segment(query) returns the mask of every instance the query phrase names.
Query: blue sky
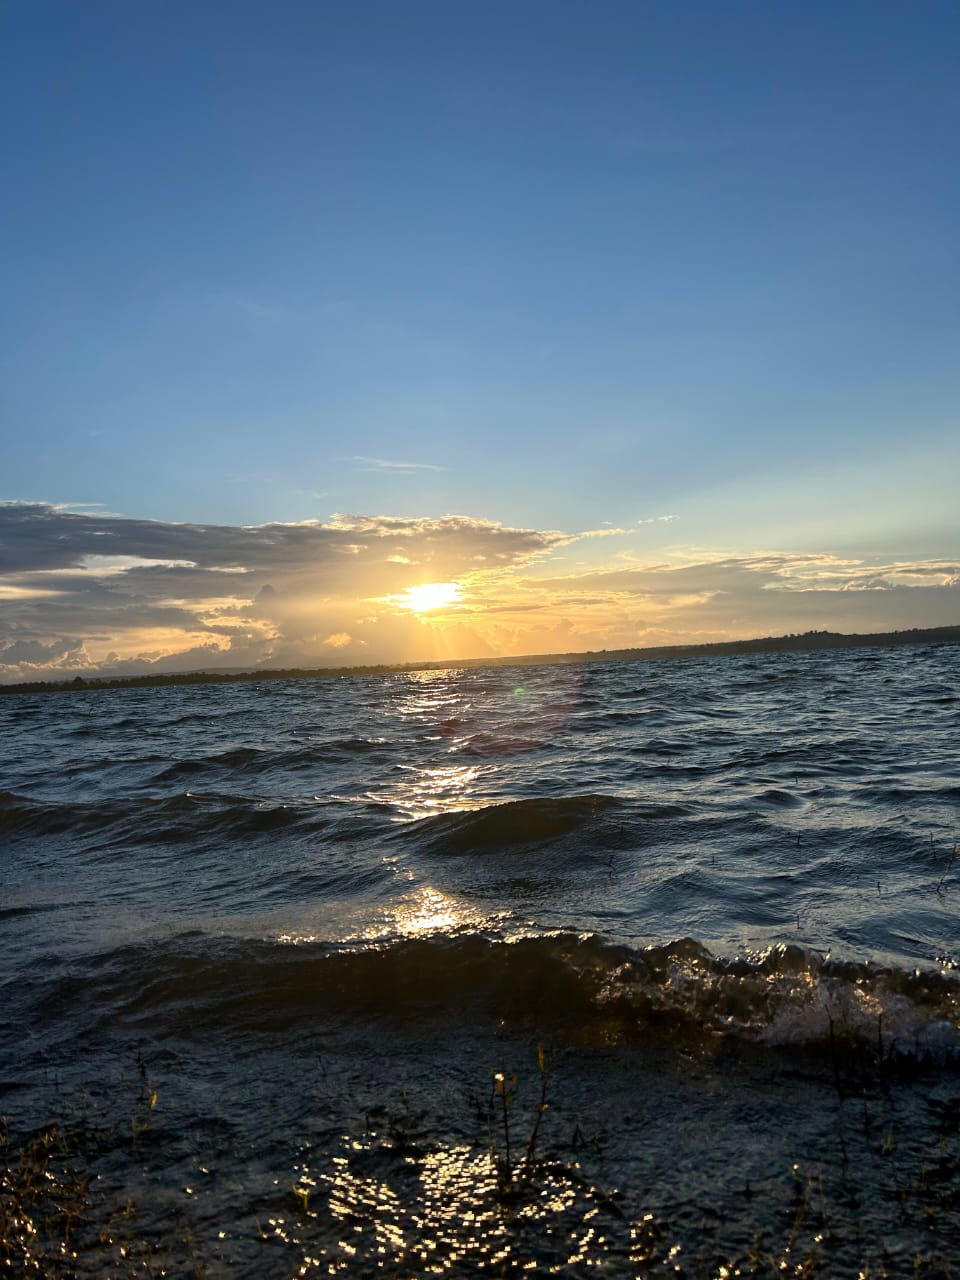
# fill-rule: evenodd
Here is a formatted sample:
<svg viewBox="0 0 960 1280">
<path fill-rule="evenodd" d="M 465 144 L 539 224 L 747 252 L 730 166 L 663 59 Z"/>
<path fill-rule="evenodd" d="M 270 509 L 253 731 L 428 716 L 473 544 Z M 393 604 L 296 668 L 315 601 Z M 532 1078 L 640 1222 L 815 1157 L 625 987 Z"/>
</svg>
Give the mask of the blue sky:
<svg viewBox="0 0 960 1280">
<path fill-rule="evenodd" d="M 957 558 L 956 480 L 960 475 L 957 212 L 960 207 L 960 11 L 954 3 L 347 3 L 8 0 L 0 9 L 0 127 L 4 159 L 0 373 L 0 499 L 221 527 L 330 520 L 333 512 L 430 522 L 448 513 L 517 530 L 618 532 L 539 552 L 526 571 L 534 576 L 658 562 L 680 565 L 771 551 L 886 566 Z M 54 634 L 20 615 L 6 642 L 54 644 Z M 698 624 L 690 613 L 687 629 L 723 637 L 751 621 Z M 113 652 L 155 663 L 159 650 L 116 643 Z M 916 597 L 917 625 L 937 620 Z"/>
</svg>

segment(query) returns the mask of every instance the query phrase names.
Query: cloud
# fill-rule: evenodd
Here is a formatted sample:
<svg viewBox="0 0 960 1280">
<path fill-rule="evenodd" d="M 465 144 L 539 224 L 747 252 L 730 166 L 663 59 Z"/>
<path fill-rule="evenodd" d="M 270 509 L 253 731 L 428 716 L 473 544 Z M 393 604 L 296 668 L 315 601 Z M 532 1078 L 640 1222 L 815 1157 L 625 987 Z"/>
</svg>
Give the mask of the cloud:
<svg viewBox="0 0 960 1280">
<path fill-rule="evenodd" d="M 331 637 L 348 636 L 385 661 L 417 658 L 427 639 L 414 618 L 400 624 L 386 617 L 382 599 L 424 581 L 452 581 L 485 566 L 487 573 L 517 570 L 572 539 L 563 532 L 511 528 L 496 522 L 455 515 L 429 519 L 339 514 L 329 522 L 228 526 L 137 520 L 94 512 L 68 511 L 51 504 L 0 503 L 0 650 L 7 679 L 30 678 L 44 672 L 54 675 L 79 653 L 91 668 L 104 666 L 110 653 L 121 663 L 180 665 L 186 653 L 198 655 L 205 664 L 303 663 L 347 644 L 329 644 Z M 367 635 L 357 635 L 356 620 L 365 615 Z"/>
<path fill-rule="evenodd" d="M 557 577 L 532 577 L 522 598 L 541 607 L 546 600 L 557 615 L 576 610 L 576 602 L 590 592 L 593 633 L 604 637 L 603 647 L 719 640 L 820 629 L 868 632 L 953 624 L 960 622 L 960 583 L 953 560 L 873 562 L 821 553 L 759 553 L 748 556 L 725 557 L 691 550 L 686 563 L 637 564 Z"/>
<path fill-rule="evenodd" d="M 70 657 L 81 651 L 82 645 L 76 642 L 55 642 L 48 644 L 33 640 L 16 640 L 7 643 L 0 651 L 0 666 L 18 667 L 22 665 L 36 667 L 55 665 L 65 665 Z"/>
<path fill-rule="evenodd" d="M 229 318 L 261 324 L 273 324 L 288 319 L 291 314 L 290 308 L 273 302 L 269 302 L 252 295 L 228 290 L 209 294 L 199 302 L 211 310 Z"/>
<path fill-rule="evenodd" d="M 354 455 L 345 459 L 361 470 L 368 471 L 403 473 L 412 473 L 418 471 L 424 471 L 441 472 L 447 469 L 437 464 L 401 461 Z"/>
<path fill-rule="evenodd" d="M 763 552 L 733 556 L 693 547 L 653 562 L 621 548 L 605 562 L 575 565 L 558 553 L 574 542 L 610 535 L 609 528 L 575 533 L 509 527 L 494 521 L 460 515 L 426 518 L 357 514 L 286 524 L 224 526 L 129 519 L 98 511 L 9 502 L 0 505 L 0 679 L 18 680 L 97 670 L 140 671 L 271 665 L 310 666 L 341 662 L 394 662 L 715 640 L 815 629 L 874 631 L 960 622 L 960 568 L 954 559 L 857 558 L 824 552 Z M 456 583 L 457 602 L 420 615 L 396 604 L 423 583 Z"/>
<path fill-rule="evenodd" d="M 4 578 L 33 571 L 82 569 L 87 556 L 141 561 L 128 569 L 175 575 L 196 570 L 207 572 L 295 573 L 315 565 L 320 572 L 335 566 L 339 556 L 365 551 L 382 564 L 401 540 L 417 543 L 418 558 L 457 563 L 479 552 L 507 561 L 540 553 L 573 537 L 556 531 L 513 529 L 495 522 L 456 515 L 436 519 L 337 514 L 327 523 L 311 520 L 250 526 L 228 526 L 162 522 L 65 511 L 49 504 L 0 503 L 0 574 Z"/>
</svg>

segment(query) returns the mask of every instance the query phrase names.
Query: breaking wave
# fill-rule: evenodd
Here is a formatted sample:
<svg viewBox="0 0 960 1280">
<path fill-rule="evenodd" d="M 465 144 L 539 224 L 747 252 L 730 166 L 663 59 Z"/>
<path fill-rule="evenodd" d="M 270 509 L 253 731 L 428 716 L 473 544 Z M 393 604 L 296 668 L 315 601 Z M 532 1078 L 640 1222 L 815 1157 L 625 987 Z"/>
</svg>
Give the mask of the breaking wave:
<svg viewBox="0 0 960 1280">
<path fill-rule="evenodd" d="M 122 948 L 74 964 L 52 979 L 27 980 L 24 994 L 37 1000 L 42 1017 L 70 1010 L 69 1022 L 95 1036 L 106 1023 L 158 1035 L 189 1035 L 219 1027 L 243 1036 L 293 1031 L 301 1020 L 390 1018 L 405 1022 L 426 1018 L 460 1022 L 465 1016 L 529 1023 L 540 1032 L 629 1044 L 638 1037 L 707 1048 L 727 1038 L 762 1046 L 864 1046 L 882 1055 L 907 1054 L 930 1059 L 960 1058 L 960 984 L 949 972 L 908 970 L 822 956 L 800 946 L 780 946 L 727 959 L 688 937 L 643 949 L 569 932 L 509 939 L 473 932 L 347 946 L 287 938 L 267 942 L 185 934 L 160 948 L 141 944 Z M 43 990 L 29 993 L 32 981 L 42 983 Z"/>
</svg>

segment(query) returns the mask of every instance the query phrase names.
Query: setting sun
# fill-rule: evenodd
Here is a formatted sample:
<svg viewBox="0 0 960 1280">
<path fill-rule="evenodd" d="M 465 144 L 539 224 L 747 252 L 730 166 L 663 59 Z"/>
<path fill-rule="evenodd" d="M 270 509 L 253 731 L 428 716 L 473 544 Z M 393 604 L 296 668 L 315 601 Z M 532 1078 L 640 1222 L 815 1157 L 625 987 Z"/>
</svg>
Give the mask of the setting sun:
<svg viewBox="0 0 960 1280">
<path fill-rule="evenodd" d="M 461 597 L 461 587 L 453 581 L 443 583 L 429 583 L 411 586 L 397 597 L 397 602 L 406 608 L 418 614 L 460 602 Z"/>
</svg>

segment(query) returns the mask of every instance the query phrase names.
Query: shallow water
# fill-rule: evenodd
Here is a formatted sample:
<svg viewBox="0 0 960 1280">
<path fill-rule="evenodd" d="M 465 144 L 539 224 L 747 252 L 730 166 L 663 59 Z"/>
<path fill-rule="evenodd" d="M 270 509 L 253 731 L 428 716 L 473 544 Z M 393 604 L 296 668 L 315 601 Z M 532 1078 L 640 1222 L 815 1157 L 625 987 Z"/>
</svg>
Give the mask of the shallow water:
<svg viewBox="0 0 960 1280">
<path fill-rule="evenodd" d="M 0 1102 L 18 1125 L 38 1123 L 77 1089 L 105 1109 L 126 1089 L 159 1097 L 135 1150 L 111 1149 L 102 1174 L 120 1193 L 138 1179 L 196 1219 L 210 1257 L 225 1275 L 297 1274 L 296 1267 L 353 1274 L 510 1271 L 527 1264 L 571 1276 L 602 1259 L 612 1274 L 635 1274 L 645 1212 L 663 1236 L 650 1249 L 745 1249 L 760 1220 L 775 1235 L 803 1167 L 829 1171 L 841 1202 L 855 1147 L 872 1167 L 888 1138 L 923 1165 L 926 1142 L 956 1142 L 937 1127 L 957 1101 L 960 839 L 960 648 L 933 646 L 625 663 L 415 672 L 337 679 L 7 696 L 0 699 L 0 836 L 2 840 Z M 490 1069 L 518 1072 L 517 1112 L 536 1112 L 538 1041 L 551 1048 L 551 1108 L 537 1146 L 557 1161 L 539 1167 L 541 1209 L 521 1212 L 490 1191 Z M 854 1274 L 879 1231 L 858 1208 L 830 1255 L 830 1274 Z M 928 1247 L 958 1224 L 924 1225 L 897 1224 L 896 1248 Z M 357 1208 L 371 1187 L 389 1185 L 391 1210 Z M 580 1248 L 586 1222 L 607 1216 L 608 1236 Z M 394 1139 L 404 1124 L 421 1134 L 409 1162 Z M 616 1184 L 631 1207 L 614 1212 L 597 1187 Z M 273 1196 L 287 1209 L 280 1227 L 260 1221 Z M 761 1207 L 744 1186 L 776 1186 Z M 572 1162 L 592 1163 L 589 1179 L 571 1180 Z M 896 1202 L 902 1168 L 879 1203 Z M 487 1223 L 468 1240 L 462 1222 Z"/>
</svg>

